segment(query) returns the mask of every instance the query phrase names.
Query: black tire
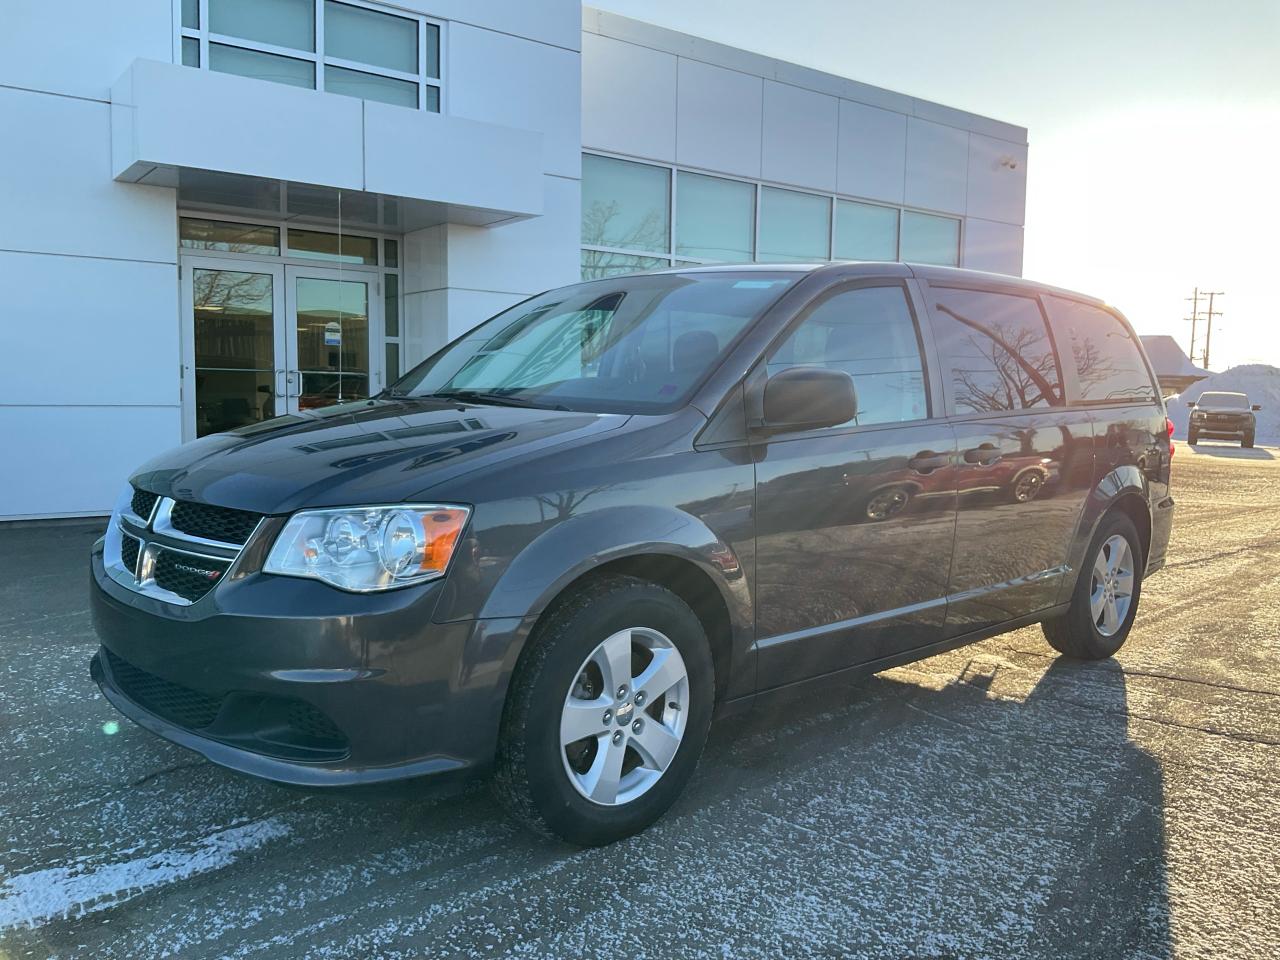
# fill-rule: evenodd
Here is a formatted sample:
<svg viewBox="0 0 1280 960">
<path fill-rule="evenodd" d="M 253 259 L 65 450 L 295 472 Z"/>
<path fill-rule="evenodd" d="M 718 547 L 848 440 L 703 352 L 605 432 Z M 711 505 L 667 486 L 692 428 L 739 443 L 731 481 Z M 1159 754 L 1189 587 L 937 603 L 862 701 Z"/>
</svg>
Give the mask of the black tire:
<svg viewBox="0 0 1280 960">
<path fill-rule="evenodd" d="M 1198 443 L 1199 436 L 1197 432 L 1193 431 L 1189 431 L 1188 438 L 1188 442 L 1190 445 L 1194 445 Z"/>
<path fill-rule="evenodd" d="M 1242 448 L 1253 448 L 1255 444 L 1255 434 L 1247 434 L 1242 438 L 1241 445 Z"/>
<path fill-rule="evenodd" d="M 1064 615 L 1042 622 L 1043 633 L 1052 647 L 1065 656 L 1083 660 L 1102 660 L 1114 655 L 1123 645 L 1132 627 L 1140 601 L 1145 561 L 1137 531 L 1132 521 L 1124 513 L 1114 512 L 1103 518 L 1086 553 L 1068 611 Z M 1098 554 L 1108 539 L 1117 534 L 1127 539 L 1134 562 L 1134 581 L 1129 608 L 1117 631 L 1109 636 L 1102 635 L 1095 623 L 1090 608 L 1090 594 L 1093 582 L 1092 571 Z"/>
<path fill-rule="evenodd" d="M 656 584 L 628 576 L 609 576 L 596 579 L 552 607 L 537 627 L 517 667 L 503 715 L 493 783 L 494 793 L 512 816 L 536 832 L 586 846 L 604 845 L 639 832 L 661 817 L 682 792 L 694 772 L 706 740 L 713 710 L 715 691 L 714 666 L 705 631 L 694 612 L 674 593 Z M 617 631 L 646 626 L 666 636 L 682 656 L 689 682 L 686 728 L 679 746 L 660 778 L 636 800 L 614 806 L 602 806 L 586 798 L 570 783 L 559 738 L 561 713 L 568 692 L 584 662 L 600 643 Z"/>
</svg>

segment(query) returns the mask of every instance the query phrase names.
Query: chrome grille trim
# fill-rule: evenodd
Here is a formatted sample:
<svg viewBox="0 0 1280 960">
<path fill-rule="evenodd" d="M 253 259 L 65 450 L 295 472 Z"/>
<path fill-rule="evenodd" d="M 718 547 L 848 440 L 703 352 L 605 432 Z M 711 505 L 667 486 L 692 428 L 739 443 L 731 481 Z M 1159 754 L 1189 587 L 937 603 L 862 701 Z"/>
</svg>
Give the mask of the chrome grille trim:
<svg viewBox="0 0 1280 960">
<path fill-rule="evenodd" d="M 206 539 L 187 534 L 173 527 L 169 520 L 174 502 L 172 498 L 160 497 L 153 508 L 151 517 L 143 520 L 127 510 L 109 525 L 104 542 L 104 566 L 107 573 L 114 581 L 136 593 L 178 606 L 188 606 L 210 595 L 235 572 L 244 549 L 254 541 L 265 519 L 259 521 L 244 545 L 240 545 Z M 228 565 L 225 572 L 204 595 L 193 601 L 156 585 L 152 575 L 156 553 L 161 550 Z M 125 567 L 122 555 L 122 539 L 125 535 L 140 541 L 137 571 Z M 217 552 L 202 551 L 200 547 L 214 548 Z"/>
</svg>

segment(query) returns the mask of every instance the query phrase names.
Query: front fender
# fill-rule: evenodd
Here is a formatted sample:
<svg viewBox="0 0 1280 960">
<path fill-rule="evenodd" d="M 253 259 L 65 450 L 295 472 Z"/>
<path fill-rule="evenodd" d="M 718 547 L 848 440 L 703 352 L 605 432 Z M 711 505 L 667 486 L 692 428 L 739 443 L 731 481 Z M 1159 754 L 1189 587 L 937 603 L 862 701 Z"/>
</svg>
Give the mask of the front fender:
<svg viewBox="0 0 1280 960">
<path fill-rule="evenodd" d="M 671 558 L 689 563 L 713 583 L 728 615 L 731 643 L 727 699 L 754 691 L 754 670 L 749 653 L 754 637 L 754 620 L 745 557 L 698 516 L 672 507 L 633 505 L 599 510 L 566 519 L 541 533 L 513 558 L 477 611 L 480 619 L 522 618 L 529 624 L 575 581 L 614 561 L 648 557 Z M 521 649 L 508 650 L 506 668 L 513 669 Z"/>
</svg>

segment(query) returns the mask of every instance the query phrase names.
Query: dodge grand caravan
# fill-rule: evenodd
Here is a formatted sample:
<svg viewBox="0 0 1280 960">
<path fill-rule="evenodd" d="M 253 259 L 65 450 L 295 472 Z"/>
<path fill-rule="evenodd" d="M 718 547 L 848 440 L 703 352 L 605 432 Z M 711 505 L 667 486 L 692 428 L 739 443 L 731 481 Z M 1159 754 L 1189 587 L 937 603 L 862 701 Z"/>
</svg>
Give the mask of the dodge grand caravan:
<svg viewBox="0 0 1280 960">
<path fill-rule="evenodd" d="M 111 704 L 142 726 L 239 772 L 316 787 L 488 772 L 505 806 L 532 827 L 582 844 L 608 843 L 658 819 L 689 781 L 713 720 L 816 682 L 874 672 L 1035 622 L 1062 655 L 1093 660 L 1115 654 L 1133 625 L 1144 577 L 1163 566 L 1172 521 L 1170 425 L 1142 347 L 1122 315 L 1092 298 L 1010 278 L 945 268 L 863 264 L 698 268 L 585 282 L 532 297 L 447 345 L 376 398 L 278 418 L 201 439 L 149 461 L 132 476 L 92 557 L 94 621 L 102 642 L 90 670 Z"/>
</svg>

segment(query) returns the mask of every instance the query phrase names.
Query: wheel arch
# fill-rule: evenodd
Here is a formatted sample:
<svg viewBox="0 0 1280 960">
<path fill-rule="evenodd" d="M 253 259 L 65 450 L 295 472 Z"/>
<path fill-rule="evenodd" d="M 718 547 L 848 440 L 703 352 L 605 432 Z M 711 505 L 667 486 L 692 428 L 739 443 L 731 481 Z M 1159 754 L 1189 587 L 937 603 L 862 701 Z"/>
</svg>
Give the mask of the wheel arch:
<svg viewBox="0 0 1280 960">
<path fill-rule="evenodd" d="M 664 586 L 689 604 L 705 627 L 712 650 L 718 701 L 754 693 L 754 618 L 745 562 L 727 541 L 712 531 L 702 519 L 679 509 L 654 506 L 628 506 L 580 516 L 554 525 L 523 547 L 493 587 L 478 614 L 478 618 L 520 617 L 525 624 L 518 642 L 506 653 L 500 696 L 503 700 L 530 638 L 556 604 L 594 579 L 612 574 L 638 577 Z"/>
</svg>

